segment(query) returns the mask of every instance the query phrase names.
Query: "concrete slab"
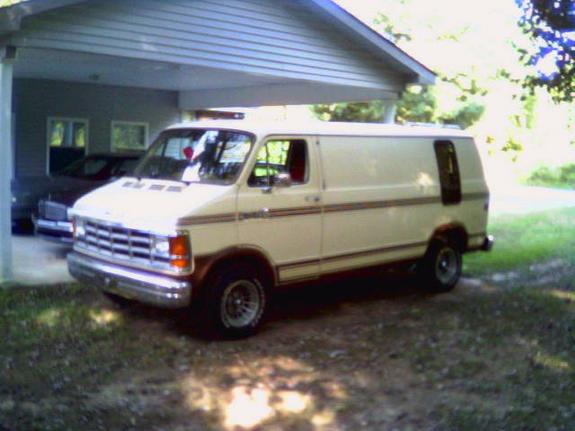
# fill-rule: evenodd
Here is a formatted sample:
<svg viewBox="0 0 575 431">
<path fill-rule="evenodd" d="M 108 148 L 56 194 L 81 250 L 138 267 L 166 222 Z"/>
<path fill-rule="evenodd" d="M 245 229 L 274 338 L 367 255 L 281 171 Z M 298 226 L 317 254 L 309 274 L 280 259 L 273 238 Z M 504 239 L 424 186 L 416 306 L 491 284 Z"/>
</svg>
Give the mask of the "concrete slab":
<svg viewBox="0 0 575 431">
<path fill-rule="evenodd" d="M 68 272 L 66 262 L 66 256 L 70 248 L 58 244 L 54 244 L 31 235 L 12 235 L 13 264 L 13 272 L 14 280 L 17 284 L 30 286 L 37 285 L 45 285 L 63 283 L 74 281 Z"/>
</svg>

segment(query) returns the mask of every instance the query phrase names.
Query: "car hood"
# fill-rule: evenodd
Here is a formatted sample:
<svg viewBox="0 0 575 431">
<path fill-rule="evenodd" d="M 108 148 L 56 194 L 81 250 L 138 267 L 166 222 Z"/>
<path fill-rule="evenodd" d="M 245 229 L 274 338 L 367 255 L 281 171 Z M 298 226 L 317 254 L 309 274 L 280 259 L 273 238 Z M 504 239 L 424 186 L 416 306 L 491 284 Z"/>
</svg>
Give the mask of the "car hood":
<svg viewBox="0 0 575 431">
<path fill-rule="evenodd" d="M 96 185 L 90 184 L 85 187 L 79 188 L 75 190 L 53 191 L 48 193 L 45 199 L 52 202 L 65 205 L 71 208 L 77 200 L 86 194 L 98 188 L 100 185 Z"/>
<path fill-rule="evenodd" d="M 196 184 L 187 185 L 179 182 L 160 180 L 152 180 L 122 179 L 93 191 L 82 197 L 75 204 L 72 211 L 73 216 L 87 217 L 137 229 L 154 230 L 173 229 L 178 223 L 180 219 L 193 215 L 206 215 L 226 213 L 233 211 L 235 204 L 235 186 Z"/>
<path fill-rule="evenodd" d="M 29 177 L 19 178 L 12 181 L 11 186 L 12 195 L 19 201 L 32 201 L 47 197 L 51 193 L 76 192 L 96 187 L 102 184 L 81 179 L 63 176 L 38 176 L 36 177 Z"/>
</svg>

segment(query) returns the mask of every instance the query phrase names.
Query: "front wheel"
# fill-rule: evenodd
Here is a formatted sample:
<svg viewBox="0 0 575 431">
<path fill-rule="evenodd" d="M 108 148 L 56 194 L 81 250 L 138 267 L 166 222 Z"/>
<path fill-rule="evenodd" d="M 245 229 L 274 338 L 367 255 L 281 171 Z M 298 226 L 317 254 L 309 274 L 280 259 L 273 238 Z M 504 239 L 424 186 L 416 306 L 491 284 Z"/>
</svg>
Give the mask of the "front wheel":
<svg viewBox="0 0 575 431">
<path fill-rule="evenodd" d="M 441 239 L 433 239 L 426 254 L 420 263 L 419 271 L 420 277 L 429 291 L 437 293 L 450 291 L 455 287 L 462 273 L 462 256 L 460 250 L 448 241 Z"/>
<path fill-rule="evenodd" d="M 260 274 L 248 265 L 237 264 L 224 266 L 215 273 L 211 283 L 206 286 L 207 291 L 205 309 L 210 327 L 217 334 L 229 338 L 242 338 L 254 334 L 260 326 L 267 304 L 267 297 L 264 279 Z"/>
</svg>

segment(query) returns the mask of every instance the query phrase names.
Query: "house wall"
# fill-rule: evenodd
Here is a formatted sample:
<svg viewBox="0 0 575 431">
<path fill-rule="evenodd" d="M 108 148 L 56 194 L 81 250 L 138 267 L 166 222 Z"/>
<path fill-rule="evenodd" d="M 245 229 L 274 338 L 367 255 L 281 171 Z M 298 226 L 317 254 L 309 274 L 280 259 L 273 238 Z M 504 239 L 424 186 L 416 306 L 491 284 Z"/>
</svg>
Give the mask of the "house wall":
<svg viewBox="0 0 575 431">
<path fill-rule="evenodd" d="M 89 121 L 88 153 L 111 151 L 111 121 L 128 121 L 149 123 L 149 140 L 152 141 L 163 128 L 180 120 L 180 112 L 178 108 L 178 96 L 176 92 L 53 81 L 21 79 L 15 79 L 14 84 L 15 147 L 15 177 L 45 175 L 47 168 L 47 117 L 83 118 Z"/>
</svg>

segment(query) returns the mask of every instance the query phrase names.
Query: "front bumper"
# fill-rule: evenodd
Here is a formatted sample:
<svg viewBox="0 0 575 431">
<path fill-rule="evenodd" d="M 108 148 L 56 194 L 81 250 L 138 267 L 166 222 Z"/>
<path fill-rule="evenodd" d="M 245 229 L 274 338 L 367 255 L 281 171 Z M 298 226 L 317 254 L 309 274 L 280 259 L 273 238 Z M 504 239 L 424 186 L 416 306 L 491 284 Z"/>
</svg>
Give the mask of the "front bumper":
<svg viewBox="0 0 575 431">
<path fill-rule="evenodd" d="M 44 239 L 55 242 L 66 244 L 72 244 L 73 240 L 73 229 L 71 221 L 54 221 L 42 219 L 41 218 L 34 220 L 36 234 Z"/>
<path fill-rule="evenodd" d="M 101 261 L 73 251 L 68 256 L 68 268 L 71 275 L 78 280 L 98 287 L 103 290 L 129 299 L 164 308 L 180 308 L 188 306 L 190 302 L 192 286 L 190 282 L 185 279 L 178 279 L 163 275 L 158 275 L 139 270 L 119 266 Z"/>
</svg>

